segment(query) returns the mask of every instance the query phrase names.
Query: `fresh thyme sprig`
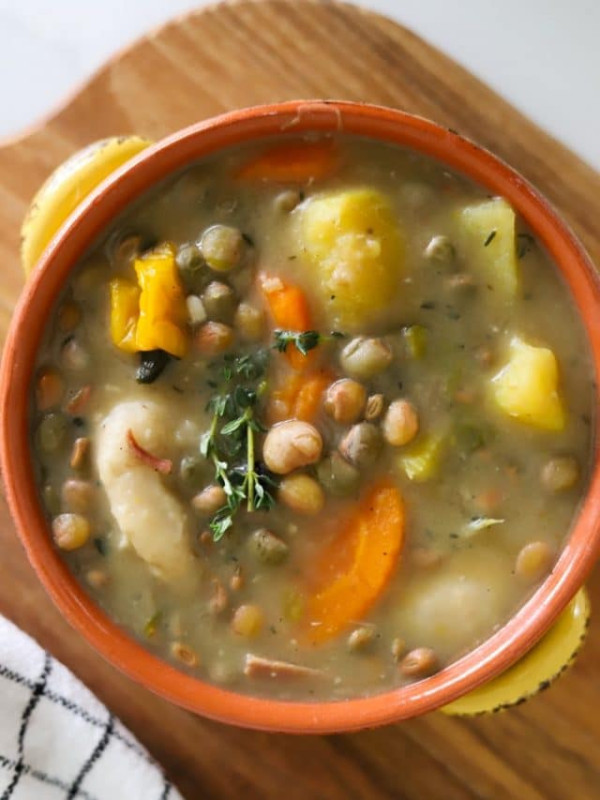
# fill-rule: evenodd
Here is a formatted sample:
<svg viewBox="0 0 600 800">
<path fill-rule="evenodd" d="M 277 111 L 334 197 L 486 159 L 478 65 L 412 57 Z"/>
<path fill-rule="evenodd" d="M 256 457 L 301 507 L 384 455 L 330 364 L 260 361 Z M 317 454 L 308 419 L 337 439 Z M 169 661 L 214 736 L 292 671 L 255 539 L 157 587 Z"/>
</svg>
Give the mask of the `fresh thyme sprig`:
<svg viewBox="0 0 600 800">
<path fill-rule="evenodd" d="M 209 524 L 214 541 L 219 541 L 233 525 L 234 517 L 245 503 L 246 511 L 268 510 L 275 502 L 270 490 L 276 485 L 271 477 L 260 470 L 255 456 L 255 435 L 264 430 L 256 415 L 256 407 L 264 384 L 263 380 L 269 353 L 262 350 L 253 354 L 238 356 L 227 355 L 216 365 L 218 381 L 209 384 L 217 390 L 209 401 L 208 410 L 213 413 L 210 428 L 201 438 L 200 449 L 203 456 L 213 462 L 215 479 L 225 492 L 226 504 L 215 513 Z"/>
<path fill-rule="evenodd" d="M 301 354 L 305 355 L 321 343 L 337 339 L 344 338 L 345 334 L 337 331 L 333 331 L 328 334 L 322 334 L 315 330 L 309 330 L 300 332 L 296 331 L 280 329 L 276 329 L 273 334 L 274 336 L 274 348 L 280 352 L 285 352 L 289 344 L 294 344 Z"/>
</svg>

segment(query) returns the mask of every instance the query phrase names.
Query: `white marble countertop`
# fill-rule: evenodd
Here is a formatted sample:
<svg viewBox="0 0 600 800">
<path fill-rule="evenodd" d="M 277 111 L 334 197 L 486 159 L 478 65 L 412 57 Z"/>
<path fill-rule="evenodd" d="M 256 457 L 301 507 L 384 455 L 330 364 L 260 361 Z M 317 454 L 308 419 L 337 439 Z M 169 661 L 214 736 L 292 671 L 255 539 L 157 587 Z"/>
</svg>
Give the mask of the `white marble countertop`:
<svg viewBox="0 0 600 800">
<path fill-rule="evenodd" d="M 455 58 L 594 166 L 600 168 L 600 0 L 460 0 L 459 4 L 444 0 L 363 0 L 362 4 L 392 16 Z M 208 3 L 189 0 L 11 0 L 0 0 L 0 28 L 3 37 L 0 52 L 0 137 L 14 135 L 47 112 L 113 52 L 174 15 Z"/>
</svg>

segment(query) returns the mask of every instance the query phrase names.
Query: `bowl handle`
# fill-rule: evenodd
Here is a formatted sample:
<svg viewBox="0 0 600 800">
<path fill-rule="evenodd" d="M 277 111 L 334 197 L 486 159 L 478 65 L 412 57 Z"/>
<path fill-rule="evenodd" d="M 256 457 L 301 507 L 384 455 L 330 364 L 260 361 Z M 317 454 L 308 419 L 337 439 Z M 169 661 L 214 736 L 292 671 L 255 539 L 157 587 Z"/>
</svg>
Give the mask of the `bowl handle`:
<svg viewBox="0 0 600 800">
<path fill-rule="evenodd" d="M 521 703 L 546 688 L 572 664 L 584 641 L 587 632 L 590 613 L 590 605 L 589 596 L 585 588 L 581 588 L 544 637 L 522 658 L 513 666 L 498 676 L 441 709 L 443 713 L 450 715 L 467 716 L 496 712 Z"/>
<path fill-rule="evenodd" d="M 106 178 L 119 167 L 150 145 L 152 141 L 136 136 L 131 135 L 109 138 L 95 142 L 78 151 L 55 169 L 36 194 L 30 205 L 21 229 L 21 262 L 27 277 L 35 266 L 40 256 L 54 235 L 80 203 Z"/>
</svg>

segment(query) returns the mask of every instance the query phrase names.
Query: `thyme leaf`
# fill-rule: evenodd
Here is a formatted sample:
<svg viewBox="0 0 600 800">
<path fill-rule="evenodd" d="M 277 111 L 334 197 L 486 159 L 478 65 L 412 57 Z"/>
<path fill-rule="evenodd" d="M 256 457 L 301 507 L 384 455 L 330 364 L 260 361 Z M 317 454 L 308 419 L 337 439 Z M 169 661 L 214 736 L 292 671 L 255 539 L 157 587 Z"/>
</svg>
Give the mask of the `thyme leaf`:
<svg viewBox="0 0 600 800">
<path fill-rule="evenodd" d="M 264 377 L 268 360 L 268 351 L 258 351 L 257 353 L 241 355 L 228 355 L 211 367 L 217 371 L 218 379 L 215 383 L 217 390 L 210 399 L 207 408 L 212 414 L 211 425 L 200 439 L 200 453 L 213 463 L 215 480 L 224 490 L 227 502 L 215 512 L 208 525 L 216 543 L 233 527 L 235 516 L 244 506 L 249 513 L 255 510 L 269 510 L 275 503 L 273 495 L 269 490 L 275 485 L 273 480 L 261 470 L 255 455 L 255 434 L 265 430 L 257 416 L 257 406 L 264 382 Z"/>
<path fill-rule="evenodd" d="M 286 352 L 288 345 L 292 344 L 295 345 L 299 352 L 305 355 L 311 350 L 315 348 L 321 343 L 337 339 L 344 338 L 345 334 L 338 331 L 333 331 L 328 334 L 322 334 L 315 330 L 299 331 L 276 329 L 274 332 L 274 343 L 273 347 L 280 352 Z"/>
</svg>

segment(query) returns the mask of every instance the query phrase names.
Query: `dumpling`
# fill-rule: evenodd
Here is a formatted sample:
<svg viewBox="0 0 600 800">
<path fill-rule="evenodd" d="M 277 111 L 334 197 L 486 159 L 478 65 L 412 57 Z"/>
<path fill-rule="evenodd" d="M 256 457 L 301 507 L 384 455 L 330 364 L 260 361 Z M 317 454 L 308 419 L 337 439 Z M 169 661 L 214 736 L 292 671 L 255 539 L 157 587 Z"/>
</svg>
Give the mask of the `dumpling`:
<svg viewBox="0 0 600 800">
<path fill-rule="evenodd" d="M 157 575 L 167 581 L 175 581 L 193 573 L 194 559 L 189 542 L 189 519 L 185 509 L 164 484 L 160 475 L 149 466 L 140 462 L 128 444 L 128 431 L 132 432 L 137 443 L 147 451 L 165 456 L 170 450 L 169 436 L 172 431 L 172 420 L 167 410 L 155 402 L 127 401 L 118 404 L 100 421 L 96 434 L 96 467 L 107 496 L 111 512 L 124 538 Z"/>
</svg>

